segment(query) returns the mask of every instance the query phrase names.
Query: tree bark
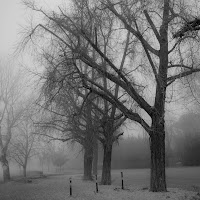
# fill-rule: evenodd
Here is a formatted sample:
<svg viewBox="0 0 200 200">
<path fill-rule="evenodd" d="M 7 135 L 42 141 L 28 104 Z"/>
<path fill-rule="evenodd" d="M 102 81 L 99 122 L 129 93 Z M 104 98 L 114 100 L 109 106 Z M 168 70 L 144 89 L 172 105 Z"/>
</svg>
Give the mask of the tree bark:
<svg viewBox="0 0 200 200">
<path fill-rule="evenodd" d="M 159 122 L 164 120 L 158 120 L 158 116 L 155 125 L 154 127 L 153 125 L 153 131 L 150 140 L 151 160 L 151 168 L 150 187 L 150 191 L 155 192 L 162 192 L 167 191 L 166 186 L 165 164 L 165 134 L 164 123 L 161 123 Z"/>
<path fill-rule="evenodd" d="M 165 105 L 166 95 L 167 79 L 168 57 L 168 30 L 169 2 L 168 0 L 164 0 L 163 16 L 163 20 L 162 24 L 160 28 L 160 45 L 159 60 L 160 60 L 158 73 L 158 77 L 156 89 L 155 104 L 154 103 L 155 112 L 152 116 L 152 125 L 151 127 L 152 131 L 150 135 L 151 142 L 150 146 L 151 152 L 151 170 L 150 187 L 150 191 L 155 192 L 167 192 L 166 186 L 165 163 L 165 122 L 164 118 L 165 114 Z"/>
<path fill-rule="evenodd" d="M 85 147 L 84 158 L 84 180 L 93 180 L 92 175 L 92 170 L 93 154 L 93 147 Z"/>
<path fill-rule="evenodd" d="M 6 155 L 4 155 L 1 157 L 1 161 L 3 172 L 3 178 L 4 182 L 7 182 L 11 180 L 10 173 L 9 164 L 6 158 Z"/>
<path fill-rule="evenodd" d="M 104 151 L 103 166 L 102 171 L 102 175 L 101 184 L 104 185 L 111 185 L 111 165 L 112 149 L 112 143 L 109 143 L 107 142 L 103 145 Z"/>
</svg>

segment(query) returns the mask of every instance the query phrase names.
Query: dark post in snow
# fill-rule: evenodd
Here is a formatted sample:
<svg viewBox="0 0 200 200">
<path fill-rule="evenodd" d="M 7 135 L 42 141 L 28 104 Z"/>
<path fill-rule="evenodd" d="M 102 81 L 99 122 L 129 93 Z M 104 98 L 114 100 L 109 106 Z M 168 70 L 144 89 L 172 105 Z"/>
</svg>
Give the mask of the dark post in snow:
<svg viewBox="0 0 200 200">
<path fill-rule="evenodd" d="M 97 174 L 96 176 L 96 191 L 98 194 L 98 185 L 97 178 Z"/>
<path fill-rule="evenodd" d="M 123 176 L 123 172 L 121 172 L 121 177 L 122 185 L 122 189 L 124 189 L 124 187 Z"/>
<path fill-rule="evenodd" d="M 70 196 L 72 196 L 72 178 L 70 177 L 69 181 L 70 179 Z"/>
</svg>

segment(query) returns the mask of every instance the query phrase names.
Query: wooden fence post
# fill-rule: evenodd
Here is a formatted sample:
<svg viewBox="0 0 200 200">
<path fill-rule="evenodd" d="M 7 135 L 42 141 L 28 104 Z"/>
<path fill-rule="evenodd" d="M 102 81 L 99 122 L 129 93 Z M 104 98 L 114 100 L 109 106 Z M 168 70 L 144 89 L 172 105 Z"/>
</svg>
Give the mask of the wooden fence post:
<svg viewBox="0 0 200 200">
<path fill-rule="evenodd" d="M 96 176 L 96 191 L 98 194 L 98 185 L 97 178 L 97 174 Z"/>
<path fill-rule="evenodd" d="M 69 181 L 70 179 L 70 196 L 72 196 L 72 178 L 70 177 Z"/>
<path fill-rule="evenodd" d="M 123 172 L 121 172 L 121 177 L 122 185 L 122 189 L 124 189 L 124 187 L 123 176 Z"/>
</svg>

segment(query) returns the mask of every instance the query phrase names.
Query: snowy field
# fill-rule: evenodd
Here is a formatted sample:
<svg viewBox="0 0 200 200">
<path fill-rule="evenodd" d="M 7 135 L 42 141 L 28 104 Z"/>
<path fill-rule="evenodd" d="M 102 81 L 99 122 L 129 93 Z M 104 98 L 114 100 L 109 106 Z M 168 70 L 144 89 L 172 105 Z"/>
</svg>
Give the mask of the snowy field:
<svg viewBox="0 0 200 200">
<path fill-rule="evenodd" d="M 68 175 L 70 174 L 55 176 L 48 176 L 47 178 L 39 179 L 33 179 L 33 183 L 26 183 L 15 181 L 5 184 L 0 184 L 0 200 L 65 200 L 69 199 L 86 200 L 105 200 L 109 199 L 120 200 L 157 200 L 155 199 L 162 200 L 166 199 L 181 200 L 200 200 L 200 167 L 195 167 L 193 168 L 173 168 L 167 169 L 168 192 L 164 193 L 153 193 L 148 191 L 149 175 L 149 170 L 143 169 L 123 170 L 124 174 L 124 180 L 125 190 L 121 190 L 120 174 L 120 170 L 113 170 L 112 173 L 113 181 L 112 186 L 105 186 L 99 185 L 99 193 L 96 193 L 95 188 L 95 183 L 87 181 L 82 181 L 82 177 L 80 174 Z M 69 178 L 72 177 L 72 197 L 69 196 Z M 100 174 L 99 177 L 100 180 Z"/>
<path fill-rule="evenodd" d="M 194 187 L 200 187 L 200 167 L 182 167 L 178 168 L 167 168 L 166 171 L 166 175 L 167 183 L 168 187 L 175 187 L 187 189 L 191 190 Z M 150 175 L 150 170 L 148 169 L 125 169 L 127 170 L 122 170 L 124 174 L 124 181 L 127 185 L 131 185 L 137 187 L 149 187 Z M 118 185 L 120 184 L 120 171 L 118 170 L 113 170 L 112 173 L 113 184 L 117 186 Z"/>
</svg>

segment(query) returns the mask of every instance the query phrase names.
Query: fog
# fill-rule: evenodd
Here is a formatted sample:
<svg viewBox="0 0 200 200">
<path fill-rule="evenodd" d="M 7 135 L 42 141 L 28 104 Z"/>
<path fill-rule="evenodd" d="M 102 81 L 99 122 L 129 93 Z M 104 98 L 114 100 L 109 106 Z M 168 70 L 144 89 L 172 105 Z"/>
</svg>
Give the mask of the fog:
<svg viewBox="0 0 200 200">
<path fill-rule="evenodd" d="M 132 196 L 138 189 L 143 195 L 149 192 L 171 192 L 171 187 L 177 187 L 174 193 L 179 194 L 180 181 L 191 185 L 199 198 L 199 180 L 196 175 L 200 165 L 200 91 L 199 40 L 200 20 L 197 16 L 200 11 L 197 1 L 191 3 L 174 1 L 125 1 L 105 0 L 100 1 L 64 0 L 55 1 L 51 0 L 9 0 L 1 4 L 0 11 L 0 23 L 2 30 L 0 37 L 0 193 L 0 199 L 33 197 L 37 199 L 62 199 L 66 197 L 65 192 L 69 190 L 69 196 L 77 197 L 84 200 L 83 192 L 88 191 L 97 198 L 113 196 L 112 192 L 120 194 L 116 199 L 127 199 L 127 190 Z M 181 194 L 186 199 L 185 187 Z M 162 197 L 171 198 L 169 193 Z"/>
<path fill-rule="evenodd" d="M 46 150 L 50 150 L 49 149 L 48 147 L 44 148 L 38 152 L 39 153 L 28 160 L 27 169 L 27 175 L 28 177 L 32 177 L 40 175 L 41 173 L 46 174 L 72 173 L 77 171 L 82 174 L 83 164 L 83 152 L 80 145 L 76 144 L 68 144 L 55 141 L 51 142 L 53 143 L 48 144 L 51 148 L 51 153 L 50 151 L 47 155 Z M 14 159 L 10 158 L 9 161 L 10 171 L 12 179 L 16 179 L 23 176 L 23 168 L 17 163 L 16 163 Z M 3 181 L 3 171 L 1 167 L 0 170 L 0 180 Z M 53 150 L 52 151 L 52 146 L 53 146 Z M 61 166 L 58 165 L 61 163 Z M 62 157 L 59 155 L 63 155 Z"/>
<path fill-rule="evenodd" d="M 200 126 L 199 128 L 200 115 L 195 113 L 187 112 L 181 116 L 177 121 L 172 122 L 170 126 L 166 130 L 166 166 L 169 167 L 192 166 L 196 166 L 200 165 L 199 150 L 200 152 Z M 83 173 L 83 157 L 84 153 L 82 147 L 77 143 L 73 143 L 67 142 L 65 143 L 57 141 L 53 141 L 48 143 L 43 143 L 44 146 L 41 152 L 28 160 L 27 169 L 27 176 L 33 176 L 43 172 L 44 174 L 65 173 L 69 174 L 74 172 Z M 129 136 L 131 135 L 121 137 L 118 142 L 114 144 L 112 156 L 112 169 L 121 169 L 144 168 L 150 168 L 150 156 L 149 139 L 147 135 Z M 9 160 L 11 176 L 16 177 L 23 175 L 22 167 L 11 159 Z M 99 143 L 98 169 L 101 170 L 103 159 L 103 149 Z M 55 160 L 56 156 L 56 152 L 64 156 Z M 0 173 L 1 180 L 3 179 L 2 169 L 1 168 Z M 61 166 L 59 166 L 59 159 L 61 160 Z M 48 150 L 49 152 L 45 154 Z"/>
</svg>

